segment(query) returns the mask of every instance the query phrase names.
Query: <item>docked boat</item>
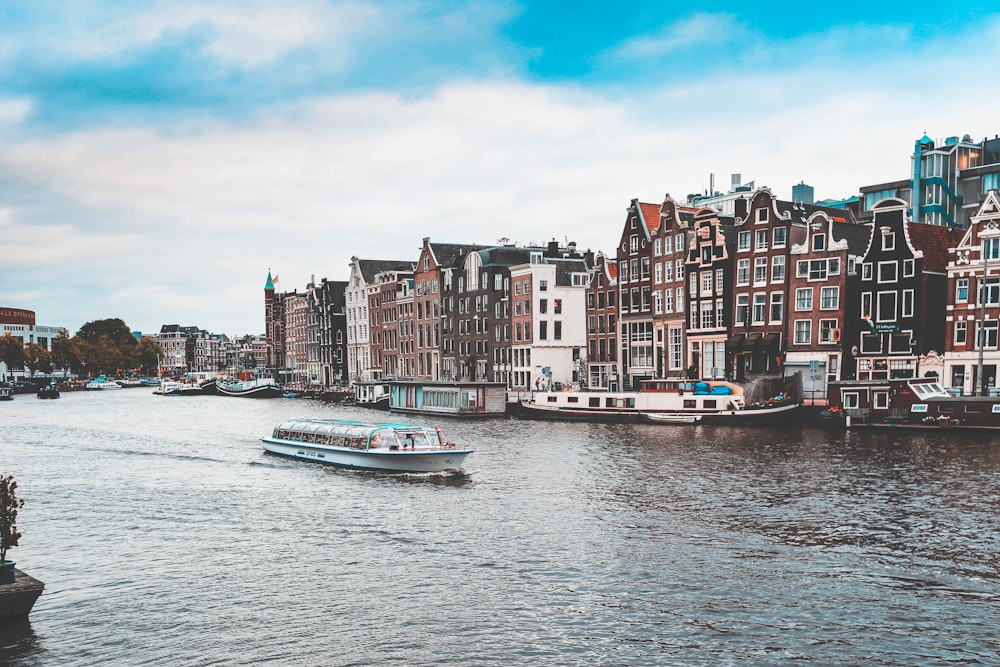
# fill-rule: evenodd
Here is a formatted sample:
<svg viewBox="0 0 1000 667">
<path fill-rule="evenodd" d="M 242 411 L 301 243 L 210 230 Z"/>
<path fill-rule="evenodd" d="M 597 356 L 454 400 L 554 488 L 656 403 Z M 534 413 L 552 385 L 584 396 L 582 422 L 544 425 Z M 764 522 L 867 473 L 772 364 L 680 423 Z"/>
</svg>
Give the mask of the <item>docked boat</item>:
<svg viewBox="0 0 1000 667">
<path fill-rule="evenodd" d="M 439 428 L 407 424 L 370 424 L 355 420 L 323 420 L 299 418 L 282 422 L 276 426 L 271 436 L 260 439 L 266 451 L 294 458 L 350 468 L 391 472 L 448 473 L 462 472 L 465 459 L 474 452 L 445 441 Z"/>
<path fill-rule="evenodd" d="M 928 429 L 1000 430 L 1000 396 L 955 395 L 944 388 L 938 379 L 929 377 L 891 379 L 868 381 L 836 381 L 829 384 L 827 398 L 828 406 L 822 416 L 834 424 L 849 427 L 870 427 Z"/>
<path fill-rule="evenodd" d="M 154 394 L 166 396 L 199 396 L 206 394 L 200 383 L 192 382 L 185 382 L 165 380 L 160 383 L 160 388 L 154 391 Z"/>
<path fill-rule="evenodd" d="M 60 397 L 60 393 L 55 383 L 54 382 L 40 387 L 36 393 L 37 399 L 57 399 Z"/>
<path fill-rule="evenodd" d="M 143 387 L 144 383 L 140 379 L 134 378 L 126 378 L 120 379 L 114 381 L 118 384 L 123 388 L 134 388 Z"/>
<path fill-rule="evenodd" d="M 245 378 L 241 377 L 233 381 L 218 379 L 215 384 L 217 393 L 222 395 L 239 397 L 258 398 L 277 398 L 283 395 L 283 390 L 275 381 L 272 375 L 265 371 L 257 371 Z"/>
<path fill-rule="evenodd" d="M 535 392 L 515 403 L 514 414 L 525 418 L 574 421 L 624 423 L 741 425 L 772 425 L 792 423 L 798 416 L 801 404 L 786 395 L 779 394 L 762 401 L 746 403 L 743 387 L 726 381 L 648 380 L 641 383 L 638 392 L 601 392 L 551 391 Z"/>
<path fill-rule="evenodd" d="M 11 387 L 5 386 L 0 386 L 0 401 L 9 401 L 13 400 L 14 393 Z"/>
<path fill-rule="evenodd" d="M 122 386 L 116 382 L 109 379 L 105 376 L 101 375 L 87 382 L 85 386 L 86 390 L 101 390 L 122 389 Z"/>
</svg>

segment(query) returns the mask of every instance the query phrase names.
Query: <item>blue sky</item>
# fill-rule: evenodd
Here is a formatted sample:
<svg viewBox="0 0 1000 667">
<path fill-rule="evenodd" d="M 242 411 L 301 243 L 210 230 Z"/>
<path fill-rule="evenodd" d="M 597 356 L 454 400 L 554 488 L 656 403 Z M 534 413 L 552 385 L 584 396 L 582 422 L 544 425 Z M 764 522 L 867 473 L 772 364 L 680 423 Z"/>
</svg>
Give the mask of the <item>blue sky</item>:
<svg viewBox="0 0 1000 667">
<path fill-rule="evenodd" d="M 145 332 L 171 322 L 232 334 L 263 331 L 262 287 L 269 268 L 280 277 L 280 290 L 301 289 L 310 278 L 346 279 L 349 257 L 415 259 L 423 236 L 442 242 L 575 240 L 581 247 L 611 251 L 631 199 L 659 203 L 666 192 L 680 199 L 739 173 L 785 198 L 801 179 L 815 187 L 818 199 L 850 196 L 862 185 L 907 177 L 914 139 L 968 134 L 977 139 L 1000 132 L 995 64 L 1000 62 L 1000 14 L 993 3 L 842 3 L 822 7 L 780 2 L 745 3 L 411 2 L 8 2 L 0 5 L 0 243 L 1 305 L 35 309 L 40 323 L 76 329 L 88 320 L 114 316 Z"/>
</svg>

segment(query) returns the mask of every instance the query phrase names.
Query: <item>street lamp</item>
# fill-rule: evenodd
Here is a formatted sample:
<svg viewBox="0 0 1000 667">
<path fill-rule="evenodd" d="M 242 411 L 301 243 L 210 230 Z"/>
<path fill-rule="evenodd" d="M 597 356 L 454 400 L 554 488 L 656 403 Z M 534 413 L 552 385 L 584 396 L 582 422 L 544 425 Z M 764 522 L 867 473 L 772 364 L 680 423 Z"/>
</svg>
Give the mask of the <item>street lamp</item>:
<svg viewBox="0 0 1000 667">
<path fill-rule="evenodd" d="M 977 395 L 984 396 L 988 393 L 984 376 L 984 350 L 986 343 L 986 308 L 988 292 L 989 259 L 996 249 L 996 241 L 1000 234 L 1000 229 L 995 221 L 990 221 L 979 233 L 979 238 L 981 242 L 981 252 L 983 267 L 982 283 L 979 295 L 980 303 L 980 315 L 979 322 L 977 378 L 978 388 Z"/>
</svg>

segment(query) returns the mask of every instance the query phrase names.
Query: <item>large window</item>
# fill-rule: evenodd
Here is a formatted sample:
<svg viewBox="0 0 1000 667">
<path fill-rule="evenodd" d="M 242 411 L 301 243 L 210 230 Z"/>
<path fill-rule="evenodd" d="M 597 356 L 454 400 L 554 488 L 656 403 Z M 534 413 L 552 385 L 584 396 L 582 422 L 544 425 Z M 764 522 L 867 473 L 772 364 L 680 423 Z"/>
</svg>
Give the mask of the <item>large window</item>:
<svg viewBox="0 0 1000 667">
<path fill-rule="evenodd" d="M 894 322 L 897 318 L 897 293 L 893 291 L 891 292 L 879 292 L 877 296 L 877 321 L 882 322 Z"/>
<path fill-rule="evenodd" d="M 771 277 L 771 282 L 783 282 L 785 278 L 785 256 L 772 256 Z"/>
<path fill-rule="evenodd" d="M 837 319 L 821 319 L 819 322 L 819 341 L 825 343 L 836 342 L 835 332 L 837 329 Z"/>
<path fill-rule="evenodd" d="M 766 294 L 755 294 L 753 298 L 754 301 L 753 306 L 753 322 L 757 324 L 763 324 L 765 320 L 766 300 Z"/>
<path fill-rule="evenodd" d="M 783 293 L 781 292 L 775 292 L 771 294 L 770 303 L 770 312 L 769 321 L 772 323 L 780 323 L 783 319 L 784 306 Z"/>
<path fill-rule="evenodd" d="M 881 283 L 887 283 L 896 282 L 898 278 L 898 264 L 893 261 L 888 262 L 879 262 L 878 267 L 878 271 L 879 275 L 878 280 Z"/>
<path fill-rule="evenodd" d="M 739 259 L 737 263 L 737 268 L 736 285 L 750 285 L 750 258 L 745 258 L 743 259 Z"/>
<path fill-rule="evenodd" d="M 750 322 L 749 295 L 745 294 L 741 294 L 736 296 L 736 310 L 735 317 L 736 317 L 734 325 L 748 325 Z"/>
<path fill-rule="evenodd" d="M 767 273 L 768 261 L 767 257 L 759 257 L 754 259 L 754 285 L 764 285 L 767 281 Z"/>
<path fill-rule="evenodd" d="M 701 302 L 701 328 L 708 329 L 714 327 L 715 318 L 714 315 L 714 307 L 712 302 Z"/>
<path fill-rule="evenodd" d="M 813 288 L 800 288 L 796 290 L 796 294 L 795 311 L 808 311 L 812 309 L 813 301 Z"/>
<path fill-rule="evenodd" d="M 806 345 L 811 342 L 812 320 L 796 320 L 794 324 L 794 344 L 799 345 Z"/>
<path fill-rule="evenodd" d="M 821 290 L 821 297 L 820 310 L 836 310 L 840 308 L 839 297 L 839 287 L 823 287 Z"/>
</svg>

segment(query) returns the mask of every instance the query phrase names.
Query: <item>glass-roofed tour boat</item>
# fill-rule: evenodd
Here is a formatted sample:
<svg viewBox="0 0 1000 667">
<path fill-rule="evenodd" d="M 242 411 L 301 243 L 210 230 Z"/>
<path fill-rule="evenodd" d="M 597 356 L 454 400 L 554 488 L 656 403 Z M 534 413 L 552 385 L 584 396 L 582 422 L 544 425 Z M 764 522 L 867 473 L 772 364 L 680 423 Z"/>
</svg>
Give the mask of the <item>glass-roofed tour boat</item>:
<svg viewBox="0 0 1000 667">
<path fill-rule="evenodd" d="M 270 452 L 294 458 L 350 468 L 394 472 L 438 472 L 462 473 L 464 461 L 474 451 L 445 440 L 440 428 L 408 424 L 370 424 L 355 420 L 326 420 L 297 418 L 278 423 L 270 437 L 261 438 L 263 448 Z"/>
</svg>

